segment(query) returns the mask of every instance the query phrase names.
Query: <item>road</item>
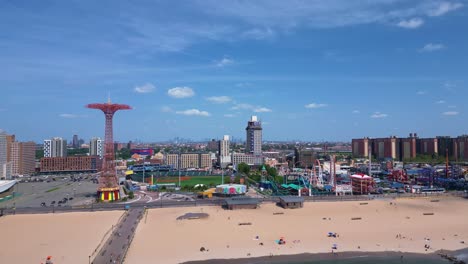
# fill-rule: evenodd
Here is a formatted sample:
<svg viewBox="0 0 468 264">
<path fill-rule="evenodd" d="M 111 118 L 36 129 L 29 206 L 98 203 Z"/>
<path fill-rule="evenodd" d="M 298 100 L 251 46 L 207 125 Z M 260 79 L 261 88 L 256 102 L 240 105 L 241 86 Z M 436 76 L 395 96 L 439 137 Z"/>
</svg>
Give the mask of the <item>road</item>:
<svg viewBox="0 0 468 264">
<path fill-rule="evenodd" d="M 126 253 L 131 243 L 137 227 L 142 217 L 145 210 L 144 208 L 137 208 L 135 209 L 129 209 L 125 215 L 114 229 L 110 236 L 101 249 L 97 255 L 91 263 L 95 264 L 114 263 L 123 263 Z"/>
</svg>

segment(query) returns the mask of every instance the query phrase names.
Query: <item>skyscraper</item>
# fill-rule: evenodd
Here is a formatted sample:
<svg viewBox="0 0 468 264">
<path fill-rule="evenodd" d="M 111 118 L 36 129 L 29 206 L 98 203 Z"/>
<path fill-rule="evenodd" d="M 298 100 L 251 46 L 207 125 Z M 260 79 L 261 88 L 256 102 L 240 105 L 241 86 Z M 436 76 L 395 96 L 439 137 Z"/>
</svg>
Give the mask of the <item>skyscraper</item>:
<svg viewBox="0 0 468 264">
<path fill-rule="evenodd" d="M 55 137 L 49 140 L 44 140 L 44 157 L 66 157 L 67 155 L 67 141 L 59 137 Z"/>
<path fill-rule="evenodd" d="M 224 135 L 223 140 L 221 140 L 217 143 L 219 144 L 218 149 L 218 162 L 221 168 L 225 168 L 231 163 L 230 146 L 229 136 L 228 135 Z"/>
<path fill-rule="evenodd" d="M 102 140 L 99 138 L 92 138 L 90 141 L 90 147 L 89 145 L 90 151 L 90 155 L 93 156 L 97 155 L 98 156 L 103 157 L 103 140 Z"/>
<path fill-rule="evenodd" d="M 261 123 L 262 122 L 258 121 L 257 116 L 252 116 L 250 121 L 248 121 L 248 124 L 246 130 L 246 153 L 248 154 L 252 154 L 256 156 L 261 156 L 262 152 L 262 128 Z"/>
<path fill-rule="evenodd" d="M 79 142 L 78 135 L 73 135 L 72 146 L 74 148 L 78 148 L 80 147 Z"/>
</svg>

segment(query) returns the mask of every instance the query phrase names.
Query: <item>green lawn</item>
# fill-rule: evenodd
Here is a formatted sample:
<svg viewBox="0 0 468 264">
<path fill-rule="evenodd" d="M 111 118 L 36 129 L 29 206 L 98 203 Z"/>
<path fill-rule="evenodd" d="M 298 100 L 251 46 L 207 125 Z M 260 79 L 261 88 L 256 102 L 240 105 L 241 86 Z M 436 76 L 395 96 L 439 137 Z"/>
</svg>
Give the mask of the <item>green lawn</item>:
<svg viewBox="0 0 468 264">
<path fill-rule="evenodd" d="M 197 176 L 195 177 L 191 177 L 190 180 L 181 181 L 181 185 L 184 186 L 193 186 L 197 184 L 201 184 L 208 185 L 212 183 L 215 185 L 217 185 L 221 184 L 221 176 Z M 178 184 L 178 177 L 164 177 L 162 178 L 158 178 L 162 180 L 160 181 L 156 181 L 158 180 L 154 179 L 156 184 L 159 183 L 173 183 Z M 229 176 L 225 176 L 225 183 L 229 183 L 230 179 L 230 177 Z"/>
</svg>

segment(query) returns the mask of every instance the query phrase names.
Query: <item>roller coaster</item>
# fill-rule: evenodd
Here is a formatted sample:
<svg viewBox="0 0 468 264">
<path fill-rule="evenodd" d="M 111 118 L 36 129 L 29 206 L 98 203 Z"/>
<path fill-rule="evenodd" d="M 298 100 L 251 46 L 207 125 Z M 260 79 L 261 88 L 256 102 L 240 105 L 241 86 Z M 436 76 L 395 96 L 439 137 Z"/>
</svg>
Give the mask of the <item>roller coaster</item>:
<svg viewBox="0 0 468 264">
<path fill-rule="evenodd" d="M 247 179 L 261 188 L 261 190 L 271 190 L 271 195 L 274 196 L 290 195 L 309 196 L 330 194 L 334 192 L 338 194 L 337 192 L 344 193 L 350 188 L 344 188 L 347 186 L 337 186 L 335 172 L 336 167 L 335 162 L 335 157 L 331 155 L 331 172 L 327 178 L 323 171 L 323 167 L 319 160 L 315 160 L 311 170 L 305 170 L 305 172 L 296 173 L 284 175 L 284 181 L 282 185 L 278 183 L 269 175 L 263 169 L 262 174 L 262 181 L 257 182 L 250 178 Z"/>
</svg>

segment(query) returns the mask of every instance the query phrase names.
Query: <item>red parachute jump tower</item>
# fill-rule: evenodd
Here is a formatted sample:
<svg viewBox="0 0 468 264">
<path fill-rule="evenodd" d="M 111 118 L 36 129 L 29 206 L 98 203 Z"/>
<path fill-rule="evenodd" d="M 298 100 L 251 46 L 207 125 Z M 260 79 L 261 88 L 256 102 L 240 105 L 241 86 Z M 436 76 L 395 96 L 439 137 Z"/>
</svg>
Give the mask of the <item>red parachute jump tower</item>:
<svg viewBox="0 0 468 264">
<path fill-rule="evenodd" d="M 103 111 L 105 115 L 105 154 L 103 160 L 102 170 L 101 174 L 99 178 L 99 186 L 97 192 L 99 199 L 103 201 L 112 201 L 120 199 L 119 190 L 120 190 L 116 174 L 115 167 L 115 158 L 113 135 L 113 117 L 115 113 L 119 110 L 129 110 L 132 108 L 130 106 L 121 104 L 112 104 L 109 97 L 108 103 L 103 103 L 89 104 L 85 107 L 92 109 L 98 109 Z"/>
</svg>

